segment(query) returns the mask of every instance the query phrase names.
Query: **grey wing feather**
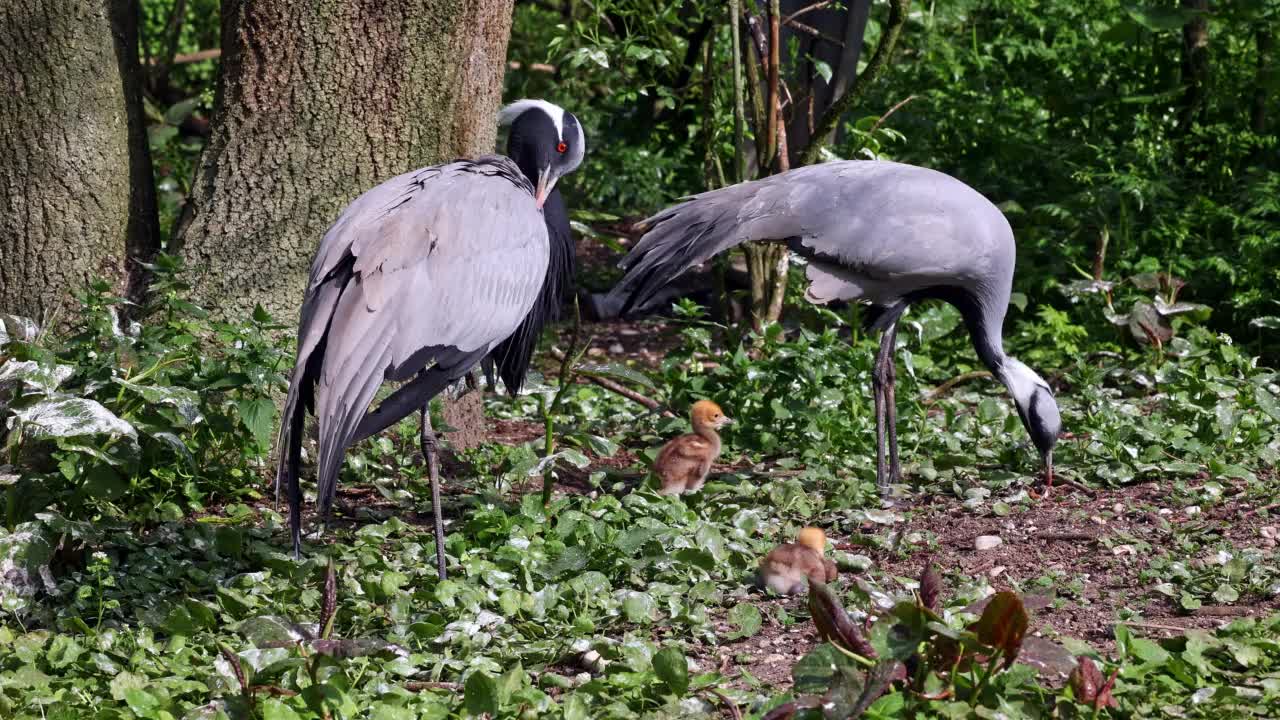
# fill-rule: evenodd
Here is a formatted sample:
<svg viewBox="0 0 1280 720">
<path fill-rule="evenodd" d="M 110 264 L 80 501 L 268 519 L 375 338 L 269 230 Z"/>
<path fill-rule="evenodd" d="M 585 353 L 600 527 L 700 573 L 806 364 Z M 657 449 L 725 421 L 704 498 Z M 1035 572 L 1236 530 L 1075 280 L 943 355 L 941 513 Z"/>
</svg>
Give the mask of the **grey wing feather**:
<svg viewBox="0 0 1280 720">
<path fill-rule="evenodd" d="M 401 175 L 365 193 L 348 207 L 323 239 L 314 261 L 299 331 L 299 354 L 294 384 L 314 351 L 324 352 L 314 397 L 320 437 L 318 497 L 323 506 L 332 495 L 343 453 L 383 379 L 406 379 L 433 361 L 440 362 L 488 349 L 512 333 L 528 312 L 542 284 L 548 260 L 547 231 L 528 184 L 512 162 L 495 156 L 472 162 L 458 162 Z M 292 386 L 287 407 L 296 407 L 300 393 Z"/>
<path fill-rule="evenodd" d="M 972 188 L 945 174 L 924 168 L 883 161 L 841 161 L 806 167 L 770 177 L 696 195 L 638 224 L 646 233 L 620 265 L 628 272 L 609 297 L 628 311 L 642 307 L 662 287 L 688 269 L 730 248 L 747 241 L 787 241 L 796 252 L 816 262 L 827 283 L 854 284 L 858 292 L 878 301 L 880 295 L 904 292 L 942 280 L 982 282 L 990 276 L 1012 276 L 1013 235 L 1002 213 Z"/>
</svg>

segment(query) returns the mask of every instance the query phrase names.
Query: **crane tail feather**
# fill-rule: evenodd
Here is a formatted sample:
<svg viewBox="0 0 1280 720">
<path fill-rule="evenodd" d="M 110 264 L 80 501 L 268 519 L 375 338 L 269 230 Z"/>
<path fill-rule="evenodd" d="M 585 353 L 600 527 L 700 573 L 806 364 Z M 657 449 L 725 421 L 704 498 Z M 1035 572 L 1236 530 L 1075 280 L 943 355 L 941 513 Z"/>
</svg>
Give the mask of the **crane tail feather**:
<svg viewBox="0 0 1280 720">
<path fill-rule="evenodd" d="M 647 232 L 620 264 L 627 273 L 608 295 L 604 303 L 620 308 L 623 315 L 645 309 L 661 289 L 688 270 L 718 254 L 749 240 L 783 239 L 757 232 L 750 222 L 742 222 L 738 212 L 744 203 L 770 191 L 771 187 L 758 183 L 745 183 L 700 194 L 668 208 L 636 225 Z"/>
</svg>

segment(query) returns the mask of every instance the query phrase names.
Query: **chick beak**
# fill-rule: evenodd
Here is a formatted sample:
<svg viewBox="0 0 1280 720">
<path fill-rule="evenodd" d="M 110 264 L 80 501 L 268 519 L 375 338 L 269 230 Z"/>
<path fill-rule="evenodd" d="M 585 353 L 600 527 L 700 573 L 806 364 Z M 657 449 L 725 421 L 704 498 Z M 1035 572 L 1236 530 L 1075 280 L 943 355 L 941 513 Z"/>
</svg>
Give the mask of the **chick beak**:
<svg viewBox="0 0 1280 720">
<path fill-rule="evenodd" d="M 537 208 L 542 209 L 547 197 L 556 183 L 557 179 L 550 176 L 551 168 L 548 166 L 539 172 L 535 195 L 535 200 Z"/>
<path fill-rule="evenodd" d="M 733 423 L 733 419 L 727 416 L 723 416 L 718 423 L 720 427 Z"/>
</svg>

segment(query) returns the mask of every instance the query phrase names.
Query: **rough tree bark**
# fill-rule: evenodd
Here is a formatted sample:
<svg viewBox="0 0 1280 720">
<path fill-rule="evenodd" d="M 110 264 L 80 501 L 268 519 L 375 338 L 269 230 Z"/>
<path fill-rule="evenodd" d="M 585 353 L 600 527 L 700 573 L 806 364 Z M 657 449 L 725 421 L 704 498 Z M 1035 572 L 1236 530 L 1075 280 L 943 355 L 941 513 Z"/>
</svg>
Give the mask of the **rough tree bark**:
<svg viewBox="0 0 1280 720">
<path fill-rule="evenodd" d="M 129 0 L 8 0 L 0 8 L 0 120 L 0 309 L 43 319 L 58 318 L 73 294 L 97 276 L 112 282 L 115 291 L 135 298 L 142 290 L 145 275 L 134 259 L 148 259 L 158 245 L 158 235 L 151 165 L 141 107 L 141 77 L 137 59 L 137 5 Z"/>
<path fill-rule="evenodd" d="M 322 235 L 349 202 L 375 184 L 410 169 L 493 151 L 513 0 L 355 0 L 338 3 L 300 3 L 283 0 L 225 0 L 222 7 L 222 62 L 210 141 L 201 159 L 186 212 L 178 230 L 176 246 L 193 272 L 195 299 L 219 317 L 247 315 L 257 303 L 285 322 L 296 319 L 311 259 Z M 458 430 L 449 436 L 456 449 L 482 440 L 483 413 L 477 392 L 455 403 L 445 402 L 445 422 Z"/>
<path fill-rule="evenodd" d="M 1187 10 L 1200 11 L 1197 15 L 1183 26 L 1182 79 L 1186 88 L 1182 101 L 1182 107 L 1180 112 L 1181 126 L 1184 132 L 1189 132 L 1192 126 L 1202 120 L 1207 103 L 1210 66 L 1209 59 L 1208 0 L 1181 0 L 1181 6 Z"/>
<path fill-rule="evenodd" d="M 298 3 L 285 0 L 225 0 L 222 11 L 222 64 L 210 141 L 202 157 L 187 210 L 177 234 L 177 247 L 193 273 L 195 299 L 219 316 L 245 315 L 257 302 L 281 320 L 294 320 L 302 297 L 309 263 L 322 235 L 345 205 L 366 189 L 398 173 L 462 156 L 492 152 L 513 0 L 356 0 L 340 3 Z"/>
<path fill-rule="evenodd" d="M 1267 79 L 1274 61 L 1275 32 L 1271 27 L 1264 27 L 1257 30 L 1255 36 L 1257 52 L 1258 53 L 1256 79 L 1251 99 L 1250 126 L 1255 133 L 1262 134 L 1266 132 L 1267 124 L 1267 108 L 1268 94 Z"/>
</svg>

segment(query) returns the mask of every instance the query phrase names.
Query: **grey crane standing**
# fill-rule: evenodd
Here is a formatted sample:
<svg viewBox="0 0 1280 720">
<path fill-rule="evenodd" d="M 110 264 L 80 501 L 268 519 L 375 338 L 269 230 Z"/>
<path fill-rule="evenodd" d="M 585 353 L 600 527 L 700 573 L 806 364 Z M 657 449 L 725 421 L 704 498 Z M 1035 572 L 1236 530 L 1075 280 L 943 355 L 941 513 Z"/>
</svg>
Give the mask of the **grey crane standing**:
<svg viewBox="0 0 1280 720">
<path fill-rule="evenodd" d="M 1020 417 L 1043 461 L 1046 487 L 1053 486 L 1053 451 L 1061 425 L 1059 410 L 1050 387 L 1037 373 L 1002 350 L 1002 326 L 1011 292 L 1015 255 L 1013 232 L 1000 210 L 971 187 L 945 174 L 920 167 L 884 161 L 840 161 L 811 166 L 693 196 L 638 224 L 646 233 L 620 265 L 628 271 L 606 300 L 628 312 L 645 306 L 662 287 L 689 268 L 745 241 L 782 241 L 807 261 L 808 300 L 820 304 L 836 300 L 861 300 L 871 303 L 868 326 L 881 332 L 880 348 L 874 363 L 873 382 L 877 430 L 877 481 L 882 490 L 901 477 L 896 431 L 894 354 L 897 322 L 911 303 L 925 299 L 942 299 L 959 309 L 980 359 L 1009 390 Z"/>
<path fill-rule="evenodd" d="M 435 441 L 426 408 L 431 398 L 459 379 L 523 325 L 548 283 L 550 243 L 544 208 L 558 179 L 579 167 L 586 149 L 581 126 L 572 114 L 541 100 L 522 100 L 503 109 L 499 121 L 510 126 L 507 157 L 489 156 L 423 168 L 393 178 L 362 194 L 345 209 L 323 238 L 312 264 L 298 330 L 298 353 L 283 416 L 277 486 L 287 486 L 293 552 L 301 555 L 299 467 L 305 411 L 311 409 L 319 425 L 317 502 L 322 518 L 329 513 L 345 448 L 423 409 L 422 447 L 431 479 L 439 576 L 445 577 L 443 538 Z M 384 380 L 406 381 L 371 412 L 367 409 Z"/>
</svg>

